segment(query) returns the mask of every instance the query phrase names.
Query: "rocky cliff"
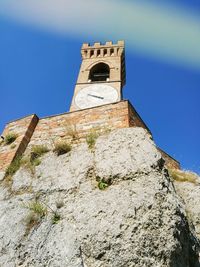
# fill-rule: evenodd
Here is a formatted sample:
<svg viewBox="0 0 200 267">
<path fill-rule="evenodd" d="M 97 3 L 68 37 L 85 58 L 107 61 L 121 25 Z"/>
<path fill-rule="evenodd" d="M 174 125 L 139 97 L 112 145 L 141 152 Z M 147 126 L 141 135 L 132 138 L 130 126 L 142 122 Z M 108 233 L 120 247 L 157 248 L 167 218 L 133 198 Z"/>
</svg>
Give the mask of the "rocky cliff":
<svg viewBox="0 0 200 267">
<path fill-rule="evenodd" d="M 195 267 L 200 266 L 198 261 L 199 247 L 198 237 L 200 236 L 199 219 L 200 208 L 198 203 L 200 188 L 198 183 L 176 182 L 174 187 L 173 182 L 164 166 L 162 158 L 148 132 L 141 128 L 127 128 L 113 131 L 97 139 L 94 148 L 89 148 L 87 143 L 75 145 L 70 152 L 63 155 L 57 156 L 52 150 L 41 157 L 41 163 L 33 168 L 29 168 L 25 164 L 12 176 L 7 177 L 1 182 L 0 189 L 0 266 L 5 267 L 24 266 L 81 267 L 142 267 L 146 266 L 161 267 Z"/>
</svg>

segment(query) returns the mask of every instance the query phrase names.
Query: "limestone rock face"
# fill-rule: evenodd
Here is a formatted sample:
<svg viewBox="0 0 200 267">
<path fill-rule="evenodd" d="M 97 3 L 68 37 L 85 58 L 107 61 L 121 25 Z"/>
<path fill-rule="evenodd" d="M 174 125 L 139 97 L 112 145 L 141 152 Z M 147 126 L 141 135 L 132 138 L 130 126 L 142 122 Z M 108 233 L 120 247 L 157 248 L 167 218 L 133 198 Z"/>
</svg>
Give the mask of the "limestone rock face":
<svg viewBox="0 0 200 267">
<path fill-rule="evenodd" d="M 194 229 L 196 233 L 198 238 L 200 239 L 200 177 L 198 178 L 197 176 L 197 180 L 196 183 L 190 182 L 179 182 L 175 181 L 174 186 L 175 184 L 176 191 L 178 195 L 182 198 L 189 221 Z"/>
<path fill-rule="evenodd" d="M 36 167 L 34 174 L 22 167 L 12 178 L 12 183 L 9 187 L 3 180 L 0 187 L 0 266 L 5 267 L 23 266 L 82 267 L 142 267 L 146 266 L 161 267 L 198 267 L 198 239 L 190 228 L 186 216 L 185 207 L 175 190 L 173 185 L 163 165 L 163 161 L 148 133 L 141 128 L 115 130 L 107 135 L 98 138 L 93 150 L 89 149 L 86 143 L 73 148 L 69 153 L 58 157 L 52 151 L 43 156 L 41 164 Z M 30 224 L 30 204 L 35 201 L 47 209 L 36 223 Z M 104 191 L 98 188 L 98 181 L 103 181 L 108 186 Z M 61 216 L 56 221 L 55 214 Z"/>
</svg>

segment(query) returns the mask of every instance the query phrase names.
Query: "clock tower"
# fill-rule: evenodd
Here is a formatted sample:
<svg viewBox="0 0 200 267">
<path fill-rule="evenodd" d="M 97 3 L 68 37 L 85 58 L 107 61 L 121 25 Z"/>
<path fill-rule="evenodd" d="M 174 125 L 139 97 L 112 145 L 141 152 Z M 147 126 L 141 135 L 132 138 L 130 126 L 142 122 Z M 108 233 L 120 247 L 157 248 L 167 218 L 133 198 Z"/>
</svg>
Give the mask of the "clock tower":
<svg viewBox="0 0 200 267">
<path fill-rule="evenodd" d="M 84 43 L 81 50 L 82 60 L 80 70 L 75 88 L 73 97 L 70 109 L 70 111 L 74 111 L 103 105 L 116 102 L 122 100 L 122 89 L 125 84 L 126 79 L 125 68 L 124 41 L 118 41 L 116 45 L 111 42 L 107 42 L 103 45 L 100 43 L 96 43 L 92 46 L 86 43 Z"/>
</svg>

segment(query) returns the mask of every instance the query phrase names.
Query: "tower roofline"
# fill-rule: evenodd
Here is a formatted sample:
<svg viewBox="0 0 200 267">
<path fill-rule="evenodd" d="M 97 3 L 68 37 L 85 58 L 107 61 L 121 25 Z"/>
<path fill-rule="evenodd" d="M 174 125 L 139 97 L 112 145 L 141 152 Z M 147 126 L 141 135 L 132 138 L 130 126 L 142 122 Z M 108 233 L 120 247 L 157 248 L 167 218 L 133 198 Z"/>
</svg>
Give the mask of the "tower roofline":
<svg viewBox="0 0 200 267">
<path fill-rule="evenodd" d="M 125 42 L 124 40 L 120 40 L 116 43 L 111 42 L 113 41 L 108 41 L 104 43 L 106 44 L 99 43 L 101 42 L 96 42 L 92 45 L 89 43 L 83 43 L 82 48 L 83 49 L 90 49 L 99 48 L 114 47 L 123 47 L 125 46 Z"/>
</svg>

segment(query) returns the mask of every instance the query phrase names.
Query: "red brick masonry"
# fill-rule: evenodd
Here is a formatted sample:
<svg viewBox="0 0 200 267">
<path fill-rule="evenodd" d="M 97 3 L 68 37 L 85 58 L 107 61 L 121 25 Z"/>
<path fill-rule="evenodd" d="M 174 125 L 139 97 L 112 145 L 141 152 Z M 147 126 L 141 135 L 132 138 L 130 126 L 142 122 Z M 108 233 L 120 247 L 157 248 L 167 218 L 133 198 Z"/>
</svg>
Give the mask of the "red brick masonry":
<svg viewBox="0 0 200 267">
<path fill-rule="evenodd" d="M 41 144 L 45 144 L 51 147 L 56 142 L 63 139 L 72 140 L 74 131 L 78 137 L 77 142 L 81 142 L 92 129 L 98 129 L 103 132 L 108 130 L 112 130 L 120 128 L 135 127 L 142 127 L 152 134 L 131 104 L 126 100 L 118 102 L 97 107 L 51 116 L 40 119 L 35 115 L 33 115 L 14 121 L 7 124 L 2 134 L 4 136 L 11 131 L 19 135 L 15 142 L 10 145 L 1 144 L 0 149 L 0 170 L 5 170 L 17 155 L 22 155 L 26 148 L 30 149 L 32 145 Z M 174 159 L 164 152 L 165 151 L 160 150 L 165 160 L 167 165 L 176 168 L 180 168 L 180 164 Z M 16 145 L 13 149 L 13 144 Z"/>
<path fill-rule="evenodd" d="M 9 145 L 5 145 L 2 143 L 0 147 L 0 170 L 4 170 L 14 159 L 15 157 L 19 155 L 19 156 L 22 155 L 26 148 L 31 138 L 36 126 L 39 119 L 36 115 L 31 115 L 24 118 L 16 120 L 7 124 L 1 136 L 5 136 L 9 133 L 13 133 L 17 134 L 17 138 L 14 143 L 13 143 Z"/>
</svg>

